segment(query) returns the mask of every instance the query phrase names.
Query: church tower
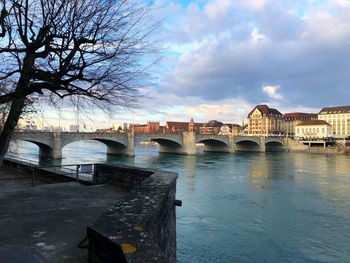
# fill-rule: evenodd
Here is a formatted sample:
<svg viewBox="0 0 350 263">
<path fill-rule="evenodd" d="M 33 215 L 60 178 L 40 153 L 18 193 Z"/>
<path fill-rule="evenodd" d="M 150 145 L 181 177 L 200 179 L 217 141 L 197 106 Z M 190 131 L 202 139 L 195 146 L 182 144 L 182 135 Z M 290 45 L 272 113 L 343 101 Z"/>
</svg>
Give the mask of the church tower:
<svg viewBox="0 0 350 263">
<path fill-rule="evenodd" d="M 188 130 L 190 132 L 195 132 L 195 124 L 193 119 L 192 117 L 189 123 Z"/>
</svg>

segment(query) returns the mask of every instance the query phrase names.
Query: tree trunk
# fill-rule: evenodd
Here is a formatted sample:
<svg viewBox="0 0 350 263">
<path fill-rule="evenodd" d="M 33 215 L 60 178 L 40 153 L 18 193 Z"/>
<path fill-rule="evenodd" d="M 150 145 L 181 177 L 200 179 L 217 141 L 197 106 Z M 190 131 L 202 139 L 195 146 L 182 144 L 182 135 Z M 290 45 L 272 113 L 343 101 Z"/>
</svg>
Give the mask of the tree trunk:
<svg viewBox="0 0 350 263">
<path fill-rule="evenodd" d="M 25 98 L 17 98 L 12 101 L 12 102 L 9 114 L 7 118 L 4 126 L 0 136 L 0 166 L 1 166 L 6 153 L 8 149 L 9 144 L 12 137 L 12 134 L 17 124 L 25 104 Z"/>
<path fill-rule="evenodd" d="M 23 64 L 21 72 L 21 76 L 17 84 L 16 88 L 16 92 L 19 94 L 12 100 L 10 110 L 8 115 L 4 126 L 0 136 L 0 167 L 2 164 L 5 156 L 8 149 L 11 138 L 22 112 L 25 105 L 25 100 L 27 96 L 24 91 L 28 86 L 31 78 L 31 74 L 35 59 L 34 54 L 27 53 L 23 60 Z"/>
</svg>

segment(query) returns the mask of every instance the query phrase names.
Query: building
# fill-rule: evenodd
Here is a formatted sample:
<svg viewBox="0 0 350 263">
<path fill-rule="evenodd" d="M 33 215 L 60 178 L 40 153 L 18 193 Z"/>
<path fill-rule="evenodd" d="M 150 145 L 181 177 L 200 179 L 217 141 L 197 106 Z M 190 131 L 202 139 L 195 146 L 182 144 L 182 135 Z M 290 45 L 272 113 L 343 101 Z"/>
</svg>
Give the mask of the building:
<svg viewBox="0 0 350 263">
<path fill-rule="evenodd" d="M 219 135 L 232 135 L 230 127 L 228 125 L 224 125 L 220 128 Z"/>
<path fill-rule="evenodd" d="M 230 128 L 231 132 L 232 135 L 237 136 L 241 134 L 242 132 L 243 126 L 242 126 L 238 124 L 224 124 L 226 125 Z"/>
<path fill-rule="evenodd" d="M 295 127 L 303 121 L 312 120 L 317 120 L 317 116 L 319 115 L 312 113 L 308 113 L 294 112 L 292 113 L 285 113 L 283 117 L 284 117 L 284 130 L 286 135 L 291 136 L 293 137 L 295 134 Z"/>
<path fill-rule="evenodd" d="M 323 120 L 327 122 L 332 125 L 334 137 L 338 137 L 342 138 L 345 137 L 350 136 L 350 106 L 342 106 L 338 107 L 326 107 L 321 110 L 318 115 L 318 120 Z"/>
<path fill-rule="evenodd" d="M 316 139 L 332 137 L 333 135 L 332 127 L 330 124 L 323 120 L 306 120 L 308 121 L 303 121 L 295 126 L 295 137 L 299 139 L 301 138 L 312 139 Z"/>
<path fill-rule="evenodd" d="M 74 124 L 69 126 L 69 131 L 72 132 L 79 132 L 79 125 L 76 125 Z"/>
<path fill-rule="evenodd" d="M 170 133 L 174 133 L 189 132 L 195 132 L 197 133 L 201 130 L 199 129 L 205 125 L 204 123 L 195 123 L 193 119 L 191 119 L 190 122 L 181 122 L 167 121 L 165 125 L 165 132 Z"/>
<path fill-rule="evenodd" d="M 129 127 L 129 131 L 133 131 L 135 133 L 158 133 L 162 132 L 162 127 L 161 127 L 159 122 L 147 122 L 147 124 L 130 124 Z"/>
<path fill-rule="evenodd" d="M 254 136 L 280 136 L 285 134 L 284 125 L 284 121 L 283 114 L 277 110 L 273 108 L 271 108 L 266 105 L 257 105 L 248 115 L 248 127 L 246 131 L 247 135 Z"/>
<path fill-rule="evenodd" d="M 224 124 L 221 122 L 216 120 L 212 120 L 210 121 L 201 127 L 200 128 L 200 134 L 210 134 L 214 135 L 215 134 L 219 134 L 221 128 Z"/>
</svg>

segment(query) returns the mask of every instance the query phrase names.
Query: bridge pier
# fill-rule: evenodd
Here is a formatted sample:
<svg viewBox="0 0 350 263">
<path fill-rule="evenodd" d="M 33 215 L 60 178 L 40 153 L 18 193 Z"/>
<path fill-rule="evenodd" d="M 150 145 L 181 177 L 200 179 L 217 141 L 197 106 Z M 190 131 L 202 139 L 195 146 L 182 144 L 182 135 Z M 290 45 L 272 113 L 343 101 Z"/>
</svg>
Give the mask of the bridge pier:
<svg viewBox="0 0 350 263">
<path fill-rule="evenodd" d="M 183 132 L 182 137 L 182 142 L 177 143 L 173 141 L 164 138 L 154 139 L 159 145 L 159 152 L 162 153 L 182 154 L 187 155 L 195 155 L 196 153 L 196 140 L 195 133 L 193 132 Z"/>
<path fill-rule="evenodd" d="M 40 143 L 36 143 L 39 147 L 39 157 L 40 159 L 44 159 L 48 158 L 56 160 L 62 159 L 62 137 L 60 132 L 54 132 L 52 135 L 50 146 Z"/>
<path fill-rule="evenodd" d="M 266 152 L 266 138 L 264 137 L 260 137 L 260 152 Z"/>
<path fill-rule="evenodd" d="M 132 157 L 135 156 L 134 143 L 134 134 L 132 133 L 128 133 L 127 136 L 127 146 L 122 145 L 119 143 L 118 143 L 111 141 L 107 143 L 105 143 L 107 146 L 107 154 L 115 155 L 119 155 Z"/>
<path fill-rule="evenodd" d="M 185 154 L 190 155 L 195 155 L 196 153 L 196 136 L 194 132 L 184 132 L 183 135 L 183 149 Z"/>
</svg>

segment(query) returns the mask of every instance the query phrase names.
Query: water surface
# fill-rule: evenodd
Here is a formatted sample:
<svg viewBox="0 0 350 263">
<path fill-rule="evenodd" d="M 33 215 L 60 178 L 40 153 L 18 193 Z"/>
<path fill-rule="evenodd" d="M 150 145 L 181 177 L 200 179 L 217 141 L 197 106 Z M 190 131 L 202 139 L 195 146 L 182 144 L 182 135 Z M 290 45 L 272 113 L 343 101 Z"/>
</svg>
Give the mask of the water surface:
<svg viewBox="0 0 350 263">
<path fill-rule="evenodd" d="M 342 155 L 291 153 L 260 153 L 212 154 L 200 153 L 196 156 L 188 156 L 159 154 L 155 147 L 140 146 L 136 148 L 136 158 L 110 156 L 106 158 L 106 148 L 102 143 L 91 141 L 81 141 L 67 145 L 63 152 L 63 164 L 100 162 L 117 163 L 155 168 L 178 172 L 177 199 L 183 200 L 183 206 L 177 209 L 177 244 L 178 262 L 300 262 L 350 262 L 350 156 Z M 20 156 L 31 159 L 37 159 L 38 149 L 34 144 L 22 143 L 12 148 Z"/>
</svg>

